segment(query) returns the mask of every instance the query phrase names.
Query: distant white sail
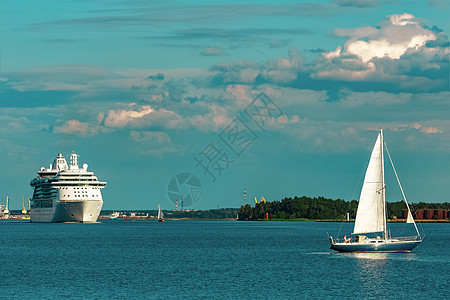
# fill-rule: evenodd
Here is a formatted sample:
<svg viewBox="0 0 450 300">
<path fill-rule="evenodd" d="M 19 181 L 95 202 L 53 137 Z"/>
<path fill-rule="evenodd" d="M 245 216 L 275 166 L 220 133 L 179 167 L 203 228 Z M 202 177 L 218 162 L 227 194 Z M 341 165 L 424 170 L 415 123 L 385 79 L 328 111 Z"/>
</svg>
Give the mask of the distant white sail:
<svg viewBox="0 0 450 300">
<path fill-rule="evenodd" d="M 164 219 L 164 216 L 162 211 L 161 208 L 160 204 L 158 204 L 158 208 L 159 207 L 157 219 L 159 220 Z"/>
<path fill-rule="evenodd" d="M 383 165 L 383 143 L 382 132 L 380 132 L 373 149 L 365 177 L 359 201 L 357 213 L 355 221 L 354 234 L 377 232 L 384 232 L 386 223 L 385 216 L 384 182 Z"/>
<path fill-rule="evenodd" d="M 408 208 L 408 214 L 406 223 L 415 223 L 414 219 L 410 210 Z"/>
</svg>

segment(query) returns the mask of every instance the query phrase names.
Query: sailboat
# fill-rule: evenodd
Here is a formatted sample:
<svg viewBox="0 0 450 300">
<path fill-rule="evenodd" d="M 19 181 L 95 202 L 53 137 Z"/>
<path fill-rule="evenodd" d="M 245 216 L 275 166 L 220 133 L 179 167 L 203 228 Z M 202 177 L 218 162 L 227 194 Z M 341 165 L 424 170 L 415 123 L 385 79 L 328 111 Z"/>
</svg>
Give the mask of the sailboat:
<svg viewBox="0 0 450 300">
<path fill-rule="evenodd" d="M 374 146 L 366 172 L 364 181 L 359 200 L 353 233 L 351 235 L 355 236 L 355 240 L 344 236 L 344 239 L 335 239 L 330 236 L 331 249 L 341 252 L 409 252 L 417 246 L 423 239 L 420 235 L 410 209 L 391 158 L 385 141 L 384 141 L 382 129 L 381 128 Z M 393 238 L 388 234 L 386 216 L 386 206 L 385 193 L 386 189 L 384 175 L 384 145 L 390 161 L 408 211 L 408 216 L 406 222 L 414 224 L 417 235 L 410 237 L 401 237 Z"/>
<path fill-rule="evenodd" d="M 158 214 L 157 218 L 158 222 L 165 222 L 163 212 L 162 212 L 160 204 L 158 204 L 159 210 L 158 209 Z"/>
</svg>

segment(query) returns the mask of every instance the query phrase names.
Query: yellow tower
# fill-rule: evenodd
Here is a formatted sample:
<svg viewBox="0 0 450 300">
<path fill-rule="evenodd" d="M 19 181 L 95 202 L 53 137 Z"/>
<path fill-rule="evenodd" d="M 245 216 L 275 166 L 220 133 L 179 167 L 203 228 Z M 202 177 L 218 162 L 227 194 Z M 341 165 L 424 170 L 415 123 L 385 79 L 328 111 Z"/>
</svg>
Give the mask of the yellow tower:
<svg viewBox="0 0 450 300">
<path fill-rule="evenodd" d="M 8 208 L 8 204 L 9 200 L 8 199 L 8 195 L 6 198 L 6 206 L 3 213 L 3 218 L 5 219 L 9 219 L 10 215 L 10 212 Z"/>
<path fill-rule="evenodd" d="M 29 219 L 27 211 L 24 205 L 24 199 L 22 196 L 22 208 L 23 206 L 22 213 L 22 219 Z"/>
</svg>

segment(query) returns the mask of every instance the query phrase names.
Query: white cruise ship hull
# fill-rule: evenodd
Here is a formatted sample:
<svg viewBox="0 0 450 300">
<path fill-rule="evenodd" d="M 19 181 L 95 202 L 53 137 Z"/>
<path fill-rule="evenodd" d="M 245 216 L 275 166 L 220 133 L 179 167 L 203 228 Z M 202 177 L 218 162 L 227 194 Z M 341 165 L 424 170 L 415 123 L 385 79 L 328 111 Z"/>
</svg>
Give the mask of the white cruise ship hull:
<svg viewBox="0 0 450 300">
<path fill-rule="evenodd" d="M 32 208 L 30 214 L 30 222 L 44 222 L 48 223 L 53 222 L 68 222 L 91 223 L 96 222 L 99 216 L 103 204 L 103 200 L 83 200 L 79 201 L 58 201 L 55 207 L 43 208 Z"/>
</svg>

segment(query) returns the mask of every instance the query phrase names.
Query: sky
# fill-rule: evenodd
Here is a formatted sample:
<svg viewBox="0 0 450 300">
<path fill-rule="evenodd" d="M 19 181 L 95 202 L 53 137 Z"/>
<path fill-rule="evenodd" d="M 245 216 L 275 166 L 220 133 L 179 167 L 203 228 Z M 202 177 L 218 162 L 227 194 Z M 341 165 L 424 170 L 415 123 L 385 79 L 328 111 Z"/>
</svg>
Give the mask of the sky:
<svg viewBox="0 0 450 300">
<path fill-rule="evenodd" d="M 408 202 L 450 202 L 450 112 L 448 19 L 450 0 L 411 1 L 393 0 L 269 1 L 130 1 L 114 0 L 16 1 L 4 0 L 0 7 L 0 164 L 1 168 L 0 191 L 2 202 L 9 196 L 11 209 L 21 209 L 21 197 L 31 198 L 33 191 L 29 184 L 41 167 L 50 165 L 59 151 L 67 156 L 74 150 L 107 187 L 103 190 L 104 209 L 157 209 L 159 202 L 163 209 L 174 209 L 177 197 L 183 195 L 183 208 L 202 209 L 237 207 L 243 204 L 243 189 L 249 203 L 262 196 L 268 201 L 303 195 L 347 200 L 358 199 L 361 182 L 378 131 L 381 126 Z M 387 201 L 400 201 L 401 196 L 392 172 L 386 168 Z"/>
</svg>

